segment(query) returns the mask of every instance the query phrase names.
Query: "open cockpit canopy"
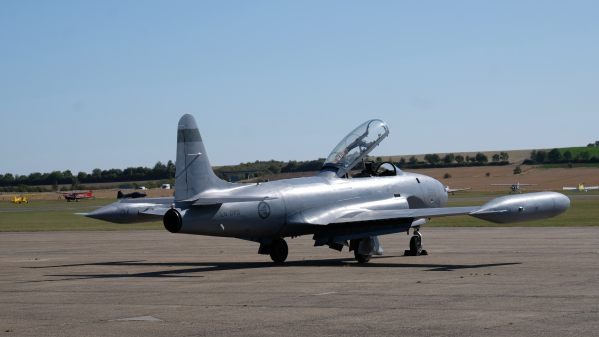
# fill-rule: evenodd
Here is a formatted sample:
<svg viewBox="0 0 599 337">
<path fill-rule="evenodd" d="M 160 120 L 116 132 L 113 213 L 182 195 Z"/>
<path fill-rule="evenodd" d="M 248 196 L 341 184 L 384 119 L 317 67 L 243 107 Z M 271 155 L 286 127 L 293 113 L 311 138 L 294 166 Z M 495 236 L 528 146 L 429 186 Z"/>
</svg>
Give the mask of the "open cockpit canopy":
<svg viewBox="0 0 599 337">
<path fill-rule="evenodd" d="M 347 135 L 333 150 L 327 158 L 320 172 L 334 172 L 338 177 L 342 177 L 347 173 L 376 147 L 382 140 L 388 136 L 389 130 L 385 122 L 377 119 L 373 119 L 362 124 Z"/>
</svg>

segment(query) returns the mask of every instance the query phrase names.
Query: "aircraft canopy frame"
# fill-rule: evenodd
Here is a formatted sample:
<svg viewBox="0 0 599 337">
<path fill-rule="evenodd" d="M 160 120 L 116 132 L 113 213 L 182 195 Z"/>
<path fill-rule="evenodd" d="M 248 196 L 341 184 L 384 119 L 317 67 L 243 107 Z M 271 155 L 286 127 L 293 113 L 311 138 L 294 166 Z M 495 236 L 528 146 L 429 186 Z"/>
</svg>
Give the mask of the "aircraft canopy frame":
<svg viewBox="0 0 599 337">
<path fill-rule="evenodd" d="M 320 172 L 335 172 L 338 177 L 342 177 L 347 173 L 372 151 L 383 139 L 387 137 L 389 133 L 389 129 L 387 125 L 384 121 L 377 119 L 373 119 L 365 122 L 356 128 L 341 140 L 328 156 Z"/>
</svg>

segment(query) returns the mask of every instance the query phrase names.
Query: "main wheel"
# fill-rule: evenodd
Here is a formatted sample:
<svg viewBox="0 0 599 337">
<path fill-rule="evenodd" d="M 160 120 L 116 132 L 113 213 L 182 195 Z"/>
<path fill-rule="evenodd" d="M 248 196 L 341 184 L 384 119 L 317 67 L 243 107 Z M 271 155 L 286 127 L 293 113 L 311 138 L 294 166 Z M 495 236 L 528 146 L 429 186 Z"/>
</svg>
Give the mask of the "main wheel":
<svg viewBox="0 0 599 337">
<path fill-rule="evenodd" d="M 421 240 L 420 236 L 417 235 L 413 235 L 410 241 L 410 255 L 415 256 L 417 256 L 421 255 L 422 251 L 422 247 Z"/>
<path fill-rule="evenodd" d="M 360 263 L 366 263 L 370 261 L 371 257 L 371 255 L 359 254 L 357 249 L 354 250 L 354 255 L 357 262 Z"/>
<path fill-rule="evenodd" d="M 278 238 L 272 241 L 271 247 L 270 258 L 276 263 L 282 263 L 285 261 L 288 256 L 288 246 L 285 240 L 281 238 Z"/>
</svg>

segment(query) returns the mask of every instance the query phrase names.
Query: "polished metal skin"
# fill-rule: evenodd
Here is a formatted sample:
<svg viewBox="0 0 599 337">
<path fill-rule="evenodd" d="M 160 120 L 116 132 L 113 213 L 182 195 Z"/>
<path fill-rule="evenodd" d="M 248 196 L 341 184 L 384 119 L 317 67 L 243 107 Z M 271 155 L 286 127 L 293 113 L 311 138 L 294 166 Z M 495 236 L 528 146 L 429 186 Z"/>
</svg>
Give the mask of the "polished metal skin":
<svg viewBox="0 0 599 337">
<path fill-rule="evenodd" d="M 352 178 L 347 173 L 389 134 L 388 126 L 380 120 L 367 121 L 344 138 L 329 156 L 319 175 L 312 177 L 291 179 L 252 184 L 232 184 L 219 179 L 213 172 L 194 118 L 185 114 L 178 123 L 175 198 L 124 199 L 85 215 L 102 220 L 124 223 L 162 219 L 169 232 L 240 238 L 260 243 L 259 254 L 270 254 L 274 262 L 283 262 L 287 256 L 287 246 L 283 238 L 312 234 L 316 246 L 327 245 L 337 251 L 348 245 L 359 262 L 367 262 L 370 256 L 383 253 L 376 236 L 413 230 L 414 234 L 407 254 L 418 255 L 426 253 L 422 248 L 419 228 L 430 218 L 435 217 L 467 214 L 486 220 L 503 223 L 544 218 L 563 213 L 569 206 L 569 198 L 556 192 L 543 192 L 501 197 L 493 200 L 482 206 L 462 207 L 443 207 L 448 199 L 447 187 L 429 176 L 405 172 L 388 163 L 381 165 L 375 170 L 364 172 Z"/>
<path fill-rule="evenodd" d="M 570 200 L 562 194 L 555 192 L 538 192 L 511 196 L 499 197 L 488 202 L 475 211 L 468 214 L 484 220 L 500 223 L 507 223 L 523 221 L 535 220 L 552 217 L 558 215 L 569 208 Z"/>
</svg>

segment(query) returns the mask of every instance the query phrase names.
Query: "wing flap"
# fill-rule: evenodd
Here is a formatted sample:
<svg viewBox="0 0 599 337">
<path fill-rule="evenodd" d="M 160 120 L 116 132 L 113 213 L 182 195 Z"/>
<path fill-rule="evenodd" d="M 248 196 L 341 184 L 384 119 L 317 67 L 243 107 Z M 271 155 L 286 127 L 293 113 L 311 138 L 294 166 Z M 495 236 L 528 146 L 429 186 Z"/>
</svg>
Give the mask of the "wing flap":
<svg viewBox="0 0 599 337">
<path fill-rule="evenodd" d="M 407 209 L 393 210 L 367 210 L 357 213 L 349 213 L 342 216 L 329 223 L 346 223 L 370 221 L 415 218 L 427 218 L 448 216 L 465 215 L 472 213 L 479 209 L 479 206 L 472 206 L 470 207 L 456 207 L 434 208 Z"/>
</svg>

